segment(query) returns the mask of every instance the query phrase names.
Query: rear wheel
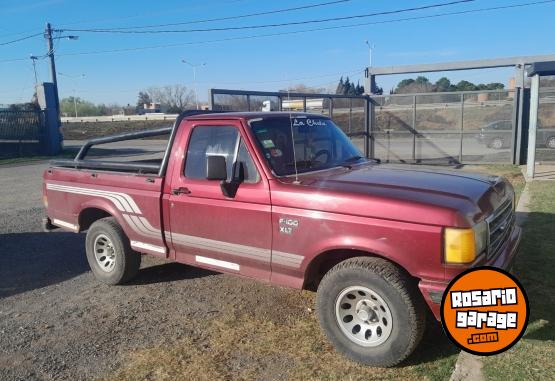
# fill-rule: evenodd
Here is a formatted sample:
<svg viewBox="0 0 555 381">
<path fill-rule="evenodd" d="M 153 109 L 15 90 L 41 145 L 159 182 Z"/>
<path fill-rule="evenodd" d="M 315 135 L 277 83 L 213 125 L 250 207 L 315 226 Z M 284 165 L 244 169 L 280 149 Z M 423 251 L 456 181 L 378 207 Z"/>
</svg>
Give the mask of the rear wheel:
<svg viewBox="0 0 555 381">
<path fill-rule="evenodd" d="M 410 279 L 391 263 L 379 258 L 361 257 L 347 260 L 338 264 L 326 274 L 318 288 L 317 307 L 322 328 L 336 349 L 355 361 L 372 366 L 387 367 L 397 365 L 411 354 L 421 340 L 425 327 L 425 309 L 420 296 L 415 291 Z"/>
<path fill-rule="evenodd" d="M 86 249 L 87 259 L 91 269 L 96 278 L 102 282 L 110 285 L 121 284 L 129 281 L 136 275 L 140 267 L 141 259 L 140 254 L 132 250 L 130 246 L 129 240 L 120 226 L 113 217 L 107 217 L 99 220 L 93 223 L 87 232 L 86 243 Z"/>
</svg>

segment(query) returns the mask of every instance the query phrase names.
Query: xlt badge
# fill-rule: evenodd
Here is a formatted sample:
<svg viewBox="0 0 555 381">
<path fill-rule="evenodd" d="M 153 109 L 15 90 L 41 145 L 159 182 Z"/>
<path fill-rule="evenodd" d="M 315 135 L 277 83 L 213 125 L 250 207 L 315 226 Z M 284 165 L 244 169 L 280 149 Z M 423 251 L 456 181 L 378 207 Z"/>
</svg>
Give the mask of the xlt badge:
<svg viewBox="0 0 555 381">
<path fill-rule="evenodd" d="M 299 221 L 296 219 L 289 218 L 285 217 L 280 217 L 279 221 L 279 225 L 280 233 L 282 234 L 286 234 L 291 235 L 295 229 L 299 226 Z"/>
</svg>

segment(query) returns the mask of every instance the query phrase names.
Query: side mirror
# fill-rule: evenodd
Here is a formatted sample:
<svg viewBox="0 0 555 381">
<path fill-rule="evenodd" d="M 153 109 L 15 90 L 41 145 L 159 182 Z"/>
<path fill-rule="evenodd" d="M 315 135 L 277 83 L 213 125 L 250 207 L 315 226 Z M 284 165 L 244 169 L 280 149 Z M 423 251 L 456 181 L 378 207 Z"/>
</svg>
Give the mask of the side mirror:
<svg viewBox="0 0 555 381">
<path fill-rule="evenodd" d="M 224 181 L 227 180 L 227 169 L 226 160 L 224 156 L 218 155 L 214 155 L 210 156 L 207 156 L 207 167 L 206 176 L 207 180 L 220 180 Z"/>
<path fill-rule="evenodd" d="M 220 185 L 222 192 L 225 196 L 230 198 L 234 198 L 236 194 L 241 183 L 243 183 L 245 179 L 245 173 L 244 166 L 242 162 L 238 162 L 234 164 L 233 173 L 233 177 L 230 182 L 222 181 Z"/>
</svg>

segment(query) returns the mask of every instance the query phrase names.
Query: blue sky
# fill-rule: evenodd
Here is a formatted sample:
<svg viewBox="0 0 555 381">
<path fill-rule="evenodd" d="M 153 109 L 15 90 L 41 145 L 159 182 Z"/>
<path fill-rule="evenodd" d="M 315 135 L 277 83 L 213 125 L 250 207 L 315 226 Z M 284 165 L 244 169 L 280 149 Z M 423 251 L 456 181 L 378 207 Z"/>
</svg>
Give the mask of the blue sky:
<svg viewBox="0 0 555 381">
<path fill-rule="evenodd" d="M 375 45 L 373 57 L 374 66 L 410 64 L 510 56 L 554 53 L 552 28 L 555 14 L 555 2 L 520 8 L 304 33 L 285 34 L 292 31 L 365 22 L 374 22 L 463 10 L 530 2 L 534 0 L 477 0 L 470 3 L 394 15 L 256 30 L 142 35 L 122 35 L 69 32 L 80 36 L 78 41 L 60 40 L 56 45 L 57 71 L 66 75 L 59 76 L 60 96 L 65 97 L 74 94 L 94 102 L 134 104 L 139 90 L 153 86 L 179 83 L 192 87 L 192 69 L 180 62 L 182 58 L 194 63 L 206 62 L 206 66 L 197 71 L 197 83 L 200 99 L 205 101 L 209 87 L 260 90 L 279 90 L 298 83 L 321 87 L 333 87 L 340 76 L 345 75 L 362 82 L 362 70 L 368 63 L 367 38 Z M 77 29 L 122 27 L 181 22 L 267 11 L 325 2 L 326 0 L 281 1 L 227 0 L 151 1 L 1 0 L 0 5 L 0 43 L 41 32 L 47 20 L 56 28 Z M 352 0 L 337 4 L 299 11 L 241 19 L 170 27 L 160 29 L 184 29 L 269 24 L 346 16 L 399 9 L 445 2 L 449 0 L 405 1 L 367 0 Z M 29 54 L 40 55 L 46 52 L 44 38 L 38 36 L 27 40 L 0 47 L 0 104 L 27 101 L 33 93 L 34 75 Z M 506 82 L 513 71 L 507 69 L 449 73 L 451 80 L 467 79 L 475 82 Z M 214 43 L 207 41 L 277 32 L 277 36 Z M 47 61 L 42 59 L 37 65 L 39 80 L 49 81 Z M 403 78 L 382 76 L 379 83 L 387 90 Z M 141 48 L 140 50 L 112 53 L 84 54 L 126 48 Z M 150 49 L 143 47 L 182 44 L 178 46 Z M 427 75 L 434 80 L 440 75 Z"/>
</svg>

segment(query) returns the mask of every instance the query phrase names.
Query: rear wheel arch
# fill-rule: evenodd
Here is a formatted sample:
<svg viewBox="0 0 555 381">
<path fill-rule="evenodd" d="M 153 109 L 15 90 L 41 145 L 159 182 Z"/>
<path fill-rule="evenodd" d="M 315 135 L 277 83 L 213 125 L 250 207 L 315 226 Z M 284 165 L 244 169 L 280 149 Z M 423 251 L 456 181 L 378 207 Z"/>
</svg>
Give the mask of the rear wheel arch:
<svg viewBox="0 0 555 381">
<path fill-rule="evenodd" d="M 93 223 L 101 219 L 114 216 L 111 213 L 104 209 L 96 207 L 88 207 L 80 211 L 78 219 L 79 227 L 80 232 L 88 230 Z"/>
<path fill-rule="evenodd" d="M 384 256 L 371 251 L 367 251 L 355 249 L 332 249 L 323 252 L 314 257 L 310 263 L 306 267 L 303 285 L 303 289 L 316 291 L 322 279 L 333 267 L 342 262 L 352 258 L 361 257 L 371 257 L 380 258 L 392 264 L 399 269 L 409 277 L 416 279 L 402 266 L 396 262 Z"/>
</svg>

